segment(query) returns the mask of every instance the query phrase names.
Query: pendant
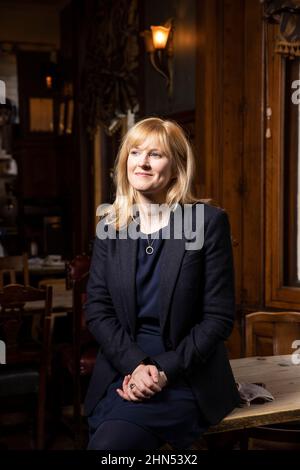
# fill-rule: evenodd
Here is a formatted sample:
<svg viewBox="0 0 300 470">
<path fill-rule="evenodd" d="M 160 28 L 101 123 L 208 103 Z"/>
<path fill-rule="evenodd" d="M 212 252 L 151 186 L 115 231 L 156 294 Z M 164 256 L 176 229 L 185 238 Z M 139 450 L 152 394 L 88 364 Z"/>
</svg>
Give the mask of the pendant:
<svg viewBox="0 0 300 470">
<path fill-rule="evenodd" d="M 152 246 L 147 246 L 146 249 L 146 253 L 150 255 L 153 254 L 154 249 L 153 248 Z"/>
</svg>

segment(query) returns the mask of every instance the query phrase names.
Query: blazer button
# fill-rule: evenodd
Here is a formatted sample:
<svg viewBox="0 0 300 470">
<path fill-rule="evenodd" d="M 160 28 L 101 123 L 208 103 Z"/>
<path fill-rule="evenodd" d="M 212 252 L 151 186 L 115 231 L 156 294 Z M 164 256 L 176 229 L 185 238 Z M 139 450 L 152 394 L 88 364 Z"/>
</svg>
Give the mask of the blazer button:
<svg viewBox="0 0 300 470">
<path fill-rule="evenodd" d="M 167 341 L 166 339 L 165 344 L 167 348 L 171 348 L 172 346 L 171 342 L 168 340 Z"/>
</svg>

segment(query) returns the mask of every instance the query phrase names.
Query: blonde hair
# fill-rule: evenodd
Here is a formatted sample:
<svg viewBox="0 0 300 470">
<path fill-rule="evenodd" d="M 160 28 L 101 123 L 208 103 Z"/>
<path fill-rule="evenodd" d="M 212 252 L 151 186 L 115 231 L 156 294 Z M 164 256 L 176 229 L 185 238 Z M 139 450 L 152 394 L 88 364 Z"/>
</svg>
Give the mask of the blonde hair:
<svg viewBox="0 0 300 470">
<path fill-rule="evenodd" d="M 159 144 L 163 152 L 171 159 L 176 178 L 170 180 L 170 184 L 167 191 L 165 203 L 171 208 L 175 206 L 179 203 L 184 204 L 197 202 L 202 200 L 195 197 L 192 190 L 193 181 L 195 170 L 195 162 L 192 149 L 186 137 L 182 128 L 175 122 L 154 117 L 150 117 L 136 123 L 126 134 L 123 139 L 119 149 L 114 168 L 114 181 L 116 188 L 116 195 L 115 200 L 111 206 L 105 213 L 100 215 L 108 215 L 107 222 L 114 224 L 116 230 L 127 227 L 133 219 L 133 213 L 132 206 L 138 203 L 138 192 L 130 185 L 127 175 L 127 160 L 130 150 L 134 147 L 138 147 L 147 140 L 152 139 Z"/>
</svg>

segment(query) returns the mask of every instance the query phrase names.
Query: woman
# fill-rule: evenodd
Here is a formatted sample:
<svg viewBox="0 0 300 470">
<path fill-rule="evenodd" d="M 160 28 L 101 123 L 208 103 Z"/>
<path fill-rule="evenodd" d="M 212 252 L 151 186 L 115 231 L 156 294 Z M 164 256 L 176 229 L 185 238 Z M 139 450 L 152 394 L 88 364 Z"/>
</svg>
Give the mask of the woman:
<svg viewBox="0 0 300 470">
<path fill-rule="evenodd" d="M 108 450 L 143 449 L 157 449 L 166 441 L 176 449 L 186 449 L 211 425 L 217 423 L 240 402 L 224 344 L 232 330 L 234 319 L 234 280 L 230 228 L 227 215 L 223 210 L 200 202 L 193 195 L 191 190 L 194 173 L 194 161 L 191 148 L 181 128 L 175 122 L 149 117 L 132 127 L 123 140 L 116 162 L 115 172 L 116 196 L 114 203 L 102 217 L 95 241 L 87 291 L 86 314 L 87 325 L 99 343 L 100 348 L 85 402 L 90 431 L 89 449 Z M 188 246 L 186 228 L 191 213 L 192 219 L 191 233 L 198 235 L 204 230 L 204 243 Z M 197 220 L 198 210 L 202 207 L 205 220 Z M 193 209 L 186 218 L 185 208 Z"/>
</svg>

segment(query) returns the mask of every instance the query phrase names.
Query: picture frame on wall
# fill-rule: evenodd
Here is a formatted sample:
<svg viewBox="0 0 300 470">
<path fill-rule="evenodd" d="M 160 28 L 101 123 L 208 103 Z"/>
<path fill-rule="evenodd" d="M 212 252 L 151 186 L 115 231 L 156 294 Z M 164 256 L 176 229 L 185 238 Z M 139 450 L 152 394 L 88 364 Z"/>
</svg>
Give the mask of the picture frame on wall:
<svg viewBox="0 0 300 470">
<path fill-rule="evenodd" d="M 52 133 L 54 130 L 54 104 L 52 98 L 29 97 L 29 128 L 30 132 L 47 132 Z"/>
</svg>

